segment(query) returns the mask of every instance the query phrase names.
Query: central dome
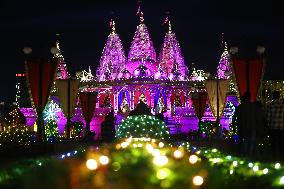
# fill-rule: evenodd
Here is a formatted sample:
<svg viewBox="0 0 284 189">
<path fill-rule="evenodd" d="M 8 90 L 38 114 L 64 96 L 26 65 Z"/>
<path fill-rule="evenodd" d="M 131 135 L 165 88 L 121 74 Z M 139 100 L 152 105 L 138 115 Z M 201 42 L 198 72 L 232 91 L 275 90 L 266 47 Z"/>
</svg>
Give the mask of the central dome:
<svg viewBox="0 0 284 189">
<path fill-rule="evenodd" d="M 134 76 L 136 77 L 140 77 L 144 78 L 147 77 L 151 77 L 153 75 L 151 71 L 143 64 L 142 63 L 139 67 L 134 70 Z"/>
</svg>

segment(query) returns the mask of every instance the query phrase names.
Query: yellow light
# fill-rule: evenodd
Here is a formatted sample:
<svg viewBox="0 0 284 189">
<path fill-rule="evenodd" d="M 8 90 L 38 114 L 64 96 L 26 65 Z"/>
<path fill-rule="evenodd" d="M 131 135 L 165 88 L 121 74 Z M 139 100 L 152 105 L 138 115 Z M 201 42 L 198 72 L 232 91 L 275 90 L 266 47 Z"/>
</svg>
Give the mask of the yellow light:
<svg viewBox="0 0 284 189">
<path fill-rule="evenodd" d="M 275 165 L 275 169 L 279 169 L 281 167 L 280 163 L 276 163 Z"/>
<path fill-rule="evenodd" d="M 161 168 L 163 169 L 159 169 L 156 174 L 156 177 L 161 180 L 162 180 L 168 177 L 170 173 L 170 170 L 167 168 Z"/>
<path fill-rule="evenodd" d="M 201 186 L 202 185 L 204 181 L 202 177 L 200 176 L 195 176 L 192 181 L 194 185 L 199 186 Z"/>
<path fill-rule="evenodd" d="M 97 169 L 98 165 L 97 166 L 97 161 L 93 159 L 88 159 L 86 163 L 86 167 L 91 170 L 93 170 Z"/>
<path fill-rule="evenodd" d="M 233 161 L 233 166 L 235 166 L 235 168 L 238 164 L 238 162 L 237 161 Z"/>
<path fill-rule="evenodd" d="M 198 159 L 199 158 L 195 155 L 190 155 L 189 160 L 190 163 L 193 164 L 197 163 Z"/>
<path fill-rule="evenodd" d="M 99 162 L 103 165 L 107 165 L 109 162 L 109 158 L 106 156 L 102 156 L 99 158 Z"/>
<path fill-rule="evenodd" d="M 182 151 L 179 150 L 175 150 L 174 153 L 174 157 L 178 159 L 179 159 L 183 157 L 183 155 Z"/>
<path fill-rule="evenodd" d="M 165 156 L 155 156 L 153 160 L 153 163 L 157 166 L 163 166 L 167 164 L 168 162 L 168 158 Z"/>
<path fill-rule="evenodd" d="M 160 150 L 158 149 L 154 149 L 152 153 L 153 156 L 160 156 Z"/>
<path fill-rule="evenodd" d="M 147 144 L 146 146 L 146 150 L 150 153 L 154 152 L 153 151 L 153 146 L 151 144 Z"/>
<path fill-rule="evenodd" d="M 283 175 L 280 179 L 280 184 L 283 185 L 284 183 L 284 177 Z"/>
<path fill-rule="evenodd" d="M 121 145 L 122 148 L 126 148 L 129 144 L 128 142 L 122 142 Z"/>
<path fill-rule="evenodd" d="M 263 170 L 263 174 L 266 174 L 270 171 L 266 168 L 264 169 Z"/>
<path fill-rule="evenodd" d="M 256 164 L 253 168 L 253 171 L 256 172 L 260 169 L 259 168 Z"/>
<path fill-rule="evenodd" d="M 37 132 L 37 125 L 35 121 L 34 126 L 34 132 Z"/>
<path fill-rule="evenodd" d="M 158 144 L 160 148 L 163 148 L 164 147 L 164 143 L 163 142 L 159 142 L 159 144 Z"/>
</svg>

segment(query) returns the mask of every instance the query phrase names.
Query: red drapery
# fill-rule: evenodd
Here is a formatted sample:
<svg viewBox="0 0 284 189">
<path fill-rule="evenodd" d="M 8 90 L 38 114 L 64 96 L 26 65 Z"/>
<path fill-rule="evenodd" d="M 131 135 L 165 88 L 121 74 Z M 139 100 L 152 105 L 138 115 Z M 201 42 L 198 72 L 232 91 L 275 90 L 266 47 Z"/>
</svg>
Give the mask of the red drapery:
<svg viewBox="0 0 284 189">
<path fill-rule="evenodd" d="M 185 101 L 186 101 L 184 92 L 182 91 L 178 91 L 180 90 L 176 91 L 173 91 L 173 92 L 170 98 L 171 104 L 174 104 L 176 96 L 178 95 L 176 94 L 179 94 L 181 101 L 182 107 L 186 106 L 185 105 Z"/>
<path fill-rule="evenodd" d="M 142 94 L 144 94 L 144 95 L 146 99 L 148 107 L 149 106 L 151 106 L 151 102 L 150 91 L 146 89 L 145 90 L 139 89 L 136 88 L 136 91 L 134 93 L 134 103 L 135 107 L 139 102 L 141 100 L 139 99 Z"/>
<path fill-rule="evenodd" d="M 255 102 L 257 97 L 259 88 L 261 83 L 263 73 L 264 63 L 264 62 L 262 58 L 255 58 L 257 59 L 250 60 L 249 64 L 250 66 L 250 74 L 249 72 L 250 80 L 250 85 L 251 101 L 254 102 Z"/>
<path fill-rule="evenodd" d="M 205 92 L 200 92 L 198 93 L 193 93 L 192 96 L 192 103 L 194 107 L 195 113 L 197 117 L 199 120 L 203 117 L 205 110 L 207 98 L 208 94 Z"/>
<path fill-rule="evenodd" d="M 39 59 L 37 60 L 27 60 L 26 63 L 26 70 L 27 80 L 31 95 L 33 103 L 38 112 L 40 107 L 42 110 L 45 106 L 48 100 L 49 94 L 54 80 L 56 68 L 57 68 L 58 60 L 56 59 Z M 41 95 L 41 103 L 39 98 Z"/>
<path fill-rule="evenodd" d="M 104 105 L 105 98 L 106 98 L 108 94 L 109 96 L 111 105 L 114 106 L 114 97 L 113 93 L 112 93 L 109 91 L 102 91 L 104 92 L 100 92 L 99 99 L 99 105 L 102 106 Z"/>
<path fill-rule="evenodd" d="M 95 108 L 97 100 L 97 92 L 93 93 L 89 92 L 84 92 L 80 93 L 80 96 L 79 96 L 82 109 L 83 114 L 85 118 L 86 122 L 90 122 L 93 116 L 93 115 Z"/>
<path fill-rule="evenodd" d="M 243 96 L 247 90 L 247 65 L 249 65 L 249 89 L 251 96 L 250 102 L 255 102 L 257 97 L 258 92 L 261 82 L 264 69 L 264 62 L 263 58 L 259 57 L 261 58 L 255 58 L 250 60 L 246 60 L 238 58 L 232 58 L 238 88 L 241 96 Z"/>
<path fill-rule="evenodd" d="M 232 60 L 234 68 L 235 75 L 237 84 L 239 90 L 240 96 L 243 96 L 245 93 L 247 89 L 247 84 L 246 69 L 247 71 L 246 65 L 246 61 L 244 59 L 240 59 L 234 58 Z"/>
</svg>

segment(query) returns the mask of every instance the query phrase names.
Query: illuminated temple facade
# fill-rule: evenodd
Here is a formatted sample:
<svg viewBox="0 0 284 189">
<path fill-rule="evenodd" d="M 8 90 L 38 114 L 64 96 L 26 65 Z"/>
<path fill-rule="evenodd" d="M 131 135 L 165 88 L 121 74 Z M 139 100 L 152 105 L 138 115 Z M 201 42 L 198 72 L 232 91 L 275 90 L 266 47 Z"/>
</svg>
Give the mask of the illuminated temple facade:
<svg viewBox="0 0 284 189">
<path fill-rule="evenodd" d="M 204 82 L 207 76 L 202 70 L 197 70 L 186 66 L 178 41 L 172 27 L 170 19 L 167 22 L 168 26 L 168 30 L 165 35 L 163 43 L 158 54 L 157 54 L 144 21 L 143 13 L 140 11 L 140 20 L 134 35 L 127 57 L 116 29 L 115 21 L 111 21 L 111 31 L 108 37 L 100 59 L 98 67 L 93 76 L 92 70 L 78 72 L 77 77 L 80 81 L 81 91 L 94 91 L 98 92 L 98 100 L 91 125 L 91 130 L 95 130 L 97 139 L 100 137 L 100 126 L 106 114 L 113 109 L 117 120 L 117 124 L 128 115 L 130 111 L 134 110 L 137 104 L 141 101 L 145 102 L 151 110 L 152 114 L 156 114 L 163 113 L 167 125 L 171 133 L 181 132 L 187 133 L 191 130 L 198 130 L 198 119 L 196 118 L 191 99 L 192 92 L 198 92 L 205 91 Z M 222 126 L 228 129 L 234 111 L 234 107 L 238 105 L 237 95 L 234 90 L 230 90 L 230 94 L 227 97 L 227 101 L 223 116 L 220 119 Z M 229 55 L 225 44 L 224 52 L 221 57 L 216 74 L 213 76 L 221 79 L 228 79 L 232 78 L 232 73 Z M 63 132 L 66 123 L 66 119 L 59 107 L 59 103 L 55 91 L 49 103 L 46 108 L 46 112 L 57 111 L 56 115 L 53 114 L 54 118 L 58 124 L 60 132 Z M 60 52 L 59 44 L 57 44 L 59 51 L 58 57 L 61 58 L 60 68 L 58 69 L 57 78 L 68 76 L 66 65 L 63 57 Z M 30 108 L 21 108 L 25 115 L 29 118 L 28 125 L 34 125 L 35 117 L 29 112 L 34 111 Z M 209 103 L 207 103 L 206 110 L 202 120 L 215 120 L 211 113 Z M 72 119 L 84 121 L 78 101 L 78 106 Z"/>
</svg>

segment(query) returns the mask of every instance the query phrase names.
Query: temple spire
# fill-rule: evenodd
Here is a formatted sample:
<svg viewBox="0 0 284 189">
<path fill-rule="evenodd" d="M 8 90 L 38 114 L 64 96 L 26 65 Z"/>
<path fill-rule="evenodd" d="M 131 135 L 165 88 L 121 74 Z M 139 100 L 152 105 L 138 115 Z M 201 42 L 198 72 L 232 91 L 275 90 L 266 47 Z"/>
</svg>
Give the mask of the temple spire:
<svg viewBox="0 0 284 189">
<path fill-rule="evenodd" d="M 116 32 L 116 28 L 115 23 L 113 19 L 111 19 L 110 23 L 112 32 L 110 33 L 115 34 Z"/>
<path fill-rule="evenodd" d="M 58 58 L 59 59 L 59 63 L 57 69 L 56 79 L 68 79 L 69 75 L 65 61 L 63 55 L 62 56 L 60 47 L 59 38 L 60 34 L 56 34 L 56 50 L 57 48 L 55 55 L 54 53 L 54 58 Z"/>
<path fill-rule="evenodd" d="M 140 24 L 143 24 L 144 22 L 144 18 L 142 10 L 140 13 Z"/>
<path fill-rule="evenodd" d="M 116 31 L 116 25 L 113 19 L 111 19 L 109 23 L 110 25 L 111 31 L 107 38 L 100 60 L 100 65 L 98 69 L 97 70 L 96 74 L 99 79 L 99 81 L 104 81 L 107 79 L 113 80 L 112 79 L 116 78 L 120 68 L 125 64 L 126 59 L 123 47 L 120 39 L 119 36 Z M 110 77 L 106 76 L 109 75 Z"/>
<path fill-rule="evenodd" d="M 172 33 L 172 28 L 170 20 L 168 22 L 168 33 Z"/>
</svg>

